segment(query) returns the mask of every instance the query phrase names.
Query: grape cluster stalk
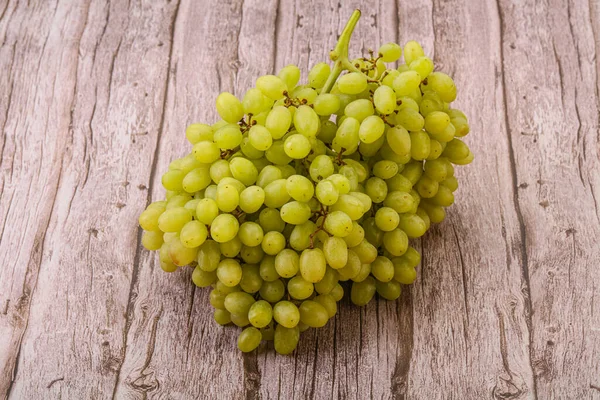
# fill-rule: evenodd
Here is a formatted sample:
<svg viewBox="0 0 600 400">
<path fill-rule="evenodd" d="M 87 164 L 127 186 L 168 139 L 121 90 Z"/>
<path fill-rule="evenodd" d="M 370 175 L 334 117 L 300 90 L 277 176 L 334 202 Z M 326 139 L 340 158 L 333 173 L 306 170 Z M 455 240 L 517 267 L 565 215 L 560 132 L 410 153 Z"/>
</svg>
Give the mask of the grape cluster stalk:
<svg viewBox="0 0 600 400">
<path fill-rule="evenodd" d="M 420 255 L 409 242 L 424 235 L 432 223 L 443 222 L 446 208 L 452 204 L 458 184 L 453 166 L 469 164 L 474 156 L 462 139 L 470 130 L 466 115 L 451 106 L 458 92 L 451 76 L 434 70 L 434 64 L 415 40 L 403 46 L 389 42 L 363 58 L 348 59 L 348 42 L 361 13 L 355 10 L 330 56 L 334 64 L 318 63 L 309 72 L 307 82 L 300 84 L 301 70 L 292 64 L 281 69 L 277 75 L 260 76 L 240 101 L 232 93 L 222 92 L 215 101 L 220 120 L 211 125 L 196 122 L 188 127 L 185 134 L 192 147 L 189 154 L 172 162 L 162 177 L 167 199 L 151 203 L 139 216 L 144 248 L 159 251 L 160 267 L 168 273 L 186 266 L 193 267 L 192 282 L 199 287 L 211 287 L 210 303 L 214 308 L 214 320 L 221 325 L 234 325 L 243 328 L 238 338 L 238 348 L 245 353 L 255 350 L 262 341 L 273 341 L 276 352 L 287 355 L 296 349 L 301 332 L 326 325 L 337 313 L 337 304 L 349 289 L 351 302 L 363 307 L 377 295 L 390 301 L 399 298 L 403 286 L 415 282 Z"/>
</svg>

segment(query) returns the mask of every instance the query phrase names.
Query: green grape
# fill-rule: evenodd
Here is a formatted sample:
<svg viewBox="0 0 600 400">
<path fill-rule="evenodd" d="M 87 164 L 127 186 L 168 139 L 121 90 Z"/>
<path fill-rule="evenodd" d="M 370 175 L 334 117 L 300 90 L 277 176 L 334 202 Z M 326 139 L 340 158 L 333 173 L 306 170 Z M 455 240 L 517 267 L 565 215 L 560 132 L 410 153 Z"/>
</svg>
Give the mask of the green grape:
<svg viewBox="0 0 600 400">
<path fill-rule="evenodd" d="M 280 324 L 275 327 L 274 342 L 274 346 L 276 351 L 280 354 L 285 355 L 289 354 L 293 352 L 297 346 L 299 340 L 300 332 L 298 327 L 291 328 L 287 328 Z"/>
<path fill-rule="evenodd" d="M 308 178 L 301 175 L 293 175 L 288 177 L 286 183 L 286 189 L 288 193 L 294 200 L 302 202 L 307 202 L 313 197 L 314 193 L 314 187 Z"/>
<path fill-rule="evenodd" d="M 264 188 L 270 183 L 283 177 L 281 171 L 277 166 L 269 165 L 262 169 L 258 176 L 256 184 L 261 187 Z"/>
<path fill-rule="evenodd" d="M 388 282 L 392 280 L 394 276 L 394 265 L 387 257 L 379 256 L 371 265 L 371 271 L 373 275 L 378 281 L 383 282 Z"/>
<path fill-rule="evenodd" d="M 385 142 L 385 136 L 382 134 L 378 139 L 373 142 L 368 143 L 361 141 L 359 145 L 359 151 L 362 156 L 367 157 L 372 157 L 376 156 L 381 148 Z"/>
<path fill-rule="evenodd" d="M 244 113 L 249 114 L 256 115 L 268 110 L 272 104 L 272 100 L 263 95 L 261 91 L 255 88 L 250 88 L 245 94 L 242 103 Z"/>
<path fill-rule="evenodd" d="M 264 203 L 265 197 L 265 192 L 261 187 L 257 186 L 250 186 L 245 189 L 239 194 L 239 206 L 241 210 L 249 214 L 257 212 Z"/>
<path fill-rule="evenodd" d="M 288 281 L 287 288 L 289 294 L 293 299 L 300 300 L 306 299 L 312 295 L 314 291 L 314 284 L 306 280 L 301 276 L 295 276 Z"/>
<path fill-rule="evenodd" d="M 353 278 L 358 275 L 361 269 L 362 265 L 361 261 L 357 254 L 352 250 L 348 250 L 348 261 L 344 267 L 337 270 L 338 275 L 340 281 L 346 281 Z"/>
<path fill-rule="evenodd" d="M 297 173 L 294 167 L 290 165 L 284 165 L 282 166 L 277 166 L 277 168 L 281 171 L 283 180 L 284 179 L 288 179 L 291 176 Z"/>
<path fill-rule="evenodd" d="M 247 315 L 251 307 L 255 302 L 254 296 L 244 292 L 239 291 L 227 294 L 224 301 L 224 308 L 232 314 L 241 315 Z"/>
<path fill-rule="evenodd" d="M 425 223 L 426 227 L 426 231 L 430 229 L 431 222 L 429 216 L 425 210 L 421 207 L 418 207 L 416 211 L 416 215 L 420 217 Z"/>
<path fill-rule="evenodd" d="M 356 198 L 357 199 L 362 203 L 363 207 L 363 211 L 366 210 L 370 210 L 372 205 L 372 201 L 370 197 L 366 194 L 361 192 L 349 192 L 349 195 Z"/>
<path fill-rule="evenodd" d="M 366 99 L 358 99 L 351 102 L 345 107 L 344 111 L 344 115 L 348 117 L 356 119 L 358 122 L 362 122 L 366 118 L 374 114 L 374 110 L 373 103 Z"/>
<path fill-rule="evenodd" d="M 447 187 L 450 191 L 456 191 L 458 188 L 458 183 L 457 179 L 453 176 L 451 176 L 440 182 L 440 185 Z"/>
<path fill-rule="evenodd" d="M 257 264 L 261 262 L 263 258 L 264 254 L 260 246 L 249 247 L 249 246 L 242 245 L 242 247 L 240 251 L 240 255 L 243 261 L 249 264 Z"/>
<path fill-rule="evenodd" d="M 385 207 L 389 207 L 396 211 L 396 212 L 400 214 L 408 212 L 414 208 L 414 200 L 412 196 L 408 193 L 401 191 L 394 191 L 389 193 L 387 197 L 383 203 Z"/>
<path fill-rule="evenodd" d="M 267 282 L 272 282 L 278 280 L 280 277 L 275 268 L 275 257 L 268 255 L 264 256 L 259 266 L 259 272 L 262 279 Z"/>
<path fill-rule="evenodd" d="M 397 126 L 387 129 L 386 136 L 387 142 L 390 147 L 396 154 L 401 155 L 406 155 L 411 153 L 411 140 L 410 136 L 408 132 L 404 127 L 400 126 Z"/>
<path fill-rule="evenodd" d="M 260 151 L 264 151 L 270 148 L 272 144 L 273 140 L 272 136 L 268 129 L 261 125 L 255 125 L 251 127 L 248 134 L 249 142 L 253 148 Z"/>
<path fill-rule="evenodd" d="M 440 97 L 442 101 L 449 103 L 456 99 L 457 91 L 455 84 L 451 77 L 444 73 L 440 72 L 433 72 L 427 77 L 427 81 L 423 83 L 424 90 L 432 90 L 436 92 Z"/>
<path fill-rule="evenodd" d="M 364 206 L 361 200 L 353 196 L 344 194 L 339 197 L 337 202 L 330 209 L 330 211 L 340 211 L 344 213 L 350 217 L 353 221 L 361 218 L 366 210 L 363 208 Z"/>
<path fill-rule="evenodd" d="M 376 282 L 374 278 L 369 276 L 364 281 L 360 282 L 353 282 L 351 290 L 351 302 L 358 306 L 363 306 L 369 303 L 373 297 L 376 291 Z"/>
<path fill-rule="evenodd" d="M 357 72 L 350 72 L 340 77 L 337 82 L 337 86 L 341 93 L 348 94 L 358 94 L 364 91 L 367 87 L 367 78 L 364 74 Z"/>
<path fill-rule="evenodd" d="M 275 106 L 268 114 L 264 125 L 268 130 L 271 134 L 273 139 L 280 139 L 287 132 L 290 127 L 292 120 L 292 116 L 288 108 L 283 106 Z"/>
<path fill-rule="evenodd" d="M 162 175 L 162 184 L 165 189 L 173 191 L 182 191 L 182 182 L 185 175 L 183 171 L 177 169 L 175 170 L 171 170 Z"/>
<path fill-rule="evenodd" d="M 326 270 L 326 260 L 322 250 L 318 248 L 313 249 L 306 249 L 301 252 L 299 263 L 299 270 L 302 277 L 307 281 L 314 283 L 319 282 L 324 277 Z"/>
<path fill-rule="evenodd" d="M 421 77 L 417 72 L 408 70 L 408 71 L 400 73 L 397 78 L 393 81 L 393 88 L 395 92 L 398 97 L 407 96 L 411 94 L 414 90 L 418 88 L 421 83 Z"/>
<path fill-rule="evenodd" d="M 401 173 L 404 177 L 408 179 L 413 185 L 419 180 L 423 173 L 423 165 L 421 161 L 416 161 L 405 165 L 405 167 Z"/>
<path fill-rule="evenodd" d="M 371 264 L 362 264 L 360 270 L 356 276 L 352 278 L 352 281 L 357 282 L 361 282 L 363 281 L 370 275 L 371 271 Z"/>
<path fill-rule="evenodd" d="M 252 247 L 260 245 L 262 241 L 264 236 L 262 227 L 258 224 L 254 222 L 246 221 L 239 227 L 238 236 L 242 244 L 247 246 Z"/>
<path fill-rule="evenodd" d="M 215 184 L 218 184 L 223 178 L 228 177 L 232 177 L 232 174 L 230 170 L 229 163 L 227 160 L 218 160 L 211 165 L 209 169 L 209 173 L 210 177 Z"/>
<path fill-rule="evenodd" d="M 416 71 L 420 76 L 423 81 L 429 74 L 433 72 L 434 66 L 433 61 L 429 58 L 425 56 L 422 56 L 415 59 L 411 62 L 409 66 L 410 70 Z"/>
<path fill-rule="evenodd" d="M 356 150 L 359 140 L 359 133 L 361 125 L 357 119 L 348 116 L 342 123 L 338 129 L 335 137 L 333 141 L 333 149 L 338 153 L 344 153 L 348 154 L 353 152 Z M 371 120 L 371 125 L 374 123 Z"/>
<path fill-rule="evenodd" d="M 184 207 L 191 198 L 189 194 L 180 194 L 178 195 L 172 196 L 168 201 L 167 203 L 166 210 L 169 210 L 173 208 L 177 208 Z"/>
<path fill-rule="evenodd" d="M 330 294 L 334 299 L 336 302 L 341 300 L 342 299 L 344 294 L 344 290 L 342 286 L 338 283 L 330 293 Z"/>
<path fill-rule="evenodd" d="M 244 136 L 242 140 L 240 147 L 242 154 L 252 161 L 258 171 L 258 168 L 256 164 L 258 160 L 264 157 L 264 151 L 259 151 L 252 145 L 248 136 Z M 269 144 L 269 148 L 270 146 L 272 144 Z"/>
<path fill-rule="evenodd" d="M 361 123 L 359 131 L 359 137 L 362 142 L 369 143 L 373 143 L 383 135 L 385 130 L 385 125 L 383 121 L 380 117 L 375 115 L 372 115 L 365 118 Z"/>
<path fill-rule="evenodd" d="M 334 288 L 339 280 L 339 276 L 336 270 L 330 267 L 327 267 L 326 271 L 322 279 L 318 282 L 314 284 L 314 289 L 317 293 L 322 294 L 327 294 L 331 292 Z"/>
<path fill-rule="evenodd" d="M 405 44 L 404 49 L 404 53 L 405 63 L 409 66 L 412 62 L 420 57 L 424 56 L 424 52 L 421 46 L 418 42 L 414 41 L 410 41 Z"/>
<path fill-rule="evenodd" d="M 230 212 L 236 209 L 239 204 L 239 195 L 238 191 L 234 185 L 220 183 L 217 188 L 216 197 L 216 203 L 220 210 L 226 212 Z"/>
<path fill-rule="evenodd" d="M 332 174 L 326 179 L 329 181 L 333 183 L 335 187 L 339 194 L 343 195 L 349 193 L 350 189 L 350 183 L 349 179 L 345 176 L 340 174 Z"/>
<path fill-rule="evenodd" d="M 204 243 L 207 238 L 208 234 L 208 230 L 204 224 L 196 220 L 192 220 L 187 223 L 182 227 L 180 235 L 180 239 L 182 243 L 185 247 L 192 248 L 198 247 Z"/>
<path fill-rule="evenodd" d="M 440 185 L 437 192 L 434 197 L 431 198 L 430 201 L 432 203 L 439 206 L 448 207 L 454 203 L 454 195 L 452 191 L 448 188 L 442 185 Z"/>
<path fill-rule="evenodd" d="M 422 236 L 426 231 L 426 225 L 424 221 L 418 216 L 414 214 L 402 214 L 400 218 L 399 228 L 406 233 L 409 238 L 417 238 Z"/>
<path fill-rule="evenodd" d="M 214 132 L 226 125 L 229 124 L 224 120 L 222 119 L 211 125 L 211 127 L 213 131 Z"/>
<path fill-rule="evenodd" d="M 275 231 L 280 232 L 284 231 L 285 226 L 285 222 L 281 219 L 279 210 L 271 208 L 265 208 L 260 212 L 259 217 L 259 223 L 262 227 L 265 232 Z"/>
<path fill-rule="evenodd" d="M 381 56 L 384 62 L 395 62 L 401 57 L 402 53 L 402 48 L 398 44 L 389 42 L 383 45 L 379 48 L 378 52 Z"/>
<path fill-rule="evenodd" d="M 423 202 L 420 206 L 427 214 L 429 218 L 432 223 L 440 223 L 446 218 L 446 213 L 444 207 Z"/>
<path fill-rule="evenodd" d="M 301 134 L 294 134 L 285 139 L 284 145 L 284 150 L 286 155 L 292 159 L 301 159 L 307 157 L 311 150 L 311 145 L 309 139 L 305 136 Z"/>
<path fill-rule="evenodd" d="M 422 115 L 418 112 L 410 108 L 406 108 L 398 112 L 396 116 L 396 122 L 400 125 L 405 128 L 409 131 L 420 131 L 424 126 L 424 119 Z"/>
<path fill-rule="evenodd" d="M 203 270 L 207 272 L 215 271 L 219 265 L 221 253 L 219 244 L 212 240 L 206 240 L 198 249 L 197 257 L 198 267 Z"/>
<path fill-rule="evenodd" d="M 247 293 L 255 293 L 259 291 L 262 286 L 263 281 L 260 275 L 259 269 L 259 265 L 253 264 L 243 264 L 242 267 L 242 277 L 239 284 L 242 290 Z"/>
<path fill-rule="evenodd" d="M 323 306 L 327 312 L 329 318 L 333 318 L 337 313 L 337 303 L 333 296 L 329 294 L 323 294 L 316 296 L 313 300 Z M 302 315 L 301 320 L 302 322 Z"/>
<path fill-rule="evenodd" d="M 210 164 L 219 159 L 221 154 L 219 147 L 214 142 L 210 141 L 200 141 L 193 146 L 192 152 L 196 160 L 202 163 L 206 164 Z"/>
<path fill-rule="evenodd" d="M 186 129 L 186 137 L 191 144 L 193 145 L 203 140 L 212 140 L 213 136 L 213 132 L 212 128 L 208 125 L 200 123 L 196 123 L 189 125 Z"/>
<path fill-rule="evenodd" d="M 269 255 L 275 255 L 285 248 L 286 243 L 286 239 L 280 232 L 274 231 L 270 231 L 265 234 L 262 242 L 261 246 L 264 252 Z"/>
<path fill-rule="evenodd" d="M 375 176 L 385 180 L 389 179 L 397 175 L 399 169 L 397 164 L 391 161 L 386 160 L 382 160 L 377 162 L 373 167 L 372 171 Z"/>
<path fill-rule="evenodd" d="M 443 143 L 451 142 L 453 138 L 454 139 L 456 132 L 454 125 L 450 124 L 447 125 L 447 126 L 442 132 L 438 133 L 430 133 L 431 137 Z M 429 114 L 428 115 L 428 116 L 432 114 L 438 112 L 436 111 L 433 112 Z"/>
<path fill-rule="evenodd" d="M 317 328 L 325 326 L 325 325 L 329 319 L 329 314 L 327 310 L 323 305 L 318 302 L 309 300 L 304 300 L 301 304 L 299 308 L 300 321 L 305 324 L 311 327 Z"/>
<path fill-rule="evenodd" d="M 353 247 L 359 244 L 364 238 L 365 232 L 363 227 L 359 225 L 359 223 L 355 221 L 353 221 L 353 228 L 349 235 L 343 238 L 347 245 L 347 247 Z M 370 202 L 370 197 L 369 200 Z"/>
<path fill-rule="evenodd" d="M 425 175 L 423 175 L 417 183 L 415 187 L 419 194 L 423 198 L 431 198 L 436 195 L 438 191 L 439 185 L 437 181 L 432 179 Z"/>
<path fill-rule="evenodd" d="M 234 124 L 241 120 L 244 114 L 244 110 L 241 102 L 232 94 L 227 92 L 223 92 L 217 97 L 216 102 L 216 107 L 217 111 L 222 119 L 229 123 Z"/>
<path fill-rule="evenodd" d="M 218 130 L 214 133 L 214 141 L 220 149 L 234 149 L 241 144 L 242 140 L 242 134 L 238 125 L 234 124 L 228 124 Z"/>
<path fill-rule="evenodd" d="M 396 191 L 409 192 L 413 185 L 411 181 L 406 178 L 406 177 L 399 173 L 393 177 L 385 181 L 388 187 L 389 192 L 388 197 L 392 194 L 390 193 Z M 385 200 L 384 203 L 385 206 Z"/>
<path fill-rule="evenodd" d="M 400 73 L 398 70 L 394 69 L 387 69 L 383 78 L 381 82 L 384 85 L 390 88 L 394 87 L 393 86 L 393 82 L 397 77 Z"/>
<path fill-rule="evenodd" d="M 241 250 L 242 244 L 238 236 L 229 241 L 223 243 L 219 243 L 219 248 L 222 255 L 226 257 L 233 258 L 237 256 Z"/>
<path fill-rule="evenodd" d="M 213 317 L 215 321 L 216 322 L 220 325 L 224 326 L 227 325 L 232 322 L 231 316 L 229 312 L 225 310 L 220 309 L 216 309 L 214 312 Z"/>
<path fill-rule="evenodd" d="M 427 131 L 428 132 L 433 135 L 439 135 L 443 134 L 446 129 L 450 124 L 450 117 L 445 112 L 439 111 L 433 111 L 426 115 L 424 122 L 425 124 L 424 126 Z"/>
<path fill-rule="evenodd" d="M 290 64 L 286 66 L 279 71 L 278 76 L 286 85 L 290 89 L 296 86 L 300 78 L 301 73 L 298 67 Z"/>
<path fill-rule="evenodd" d="M 472 162 L 474 158 L 474 154 L 471 152 L 469 152 L 468 156 L 462 159 L 458 160 L 452 160 L 453 163 L 457 165 L 466 165 Z"/>
<path fill-rule="evenodd" d="M 295 225 L 299 225 L 305 223 L 311 217 L 312 213 L 310 207 L 305 203 L 300 202 L 296 201 L 292 201 L 283 205 L 281 208 L 280 214 L 283 221 L 289 224 Z"/>
<path fill-rule="evenodd" d="M 318 115 L 312 107 L 305 105 L 300 105 L 294 114 L 293 118 L 294 124 L 295 129 L 302 135 L 309 137 L 316 137 L 320 124 Z M 303 156 L 298 158 L 304 158 Z"/>
<path fill-rule="evenodd" d="M 381 147 L 380 152 L 381 158 L 392 161 L 400 165 L 403 165 L 407 163 L 411 160 L 411 155 L 408 153 L 403 155 L 399 155 L 393 151 L 390 147 L 387 142 Z"/>
<path fill-rule="evenodd" d="M 276 322 L 280 325 L 287 328 L 292 328 L 296 326 L 300 320 L 300 313 L 296 305 L 289 301 L 279 301 L 273 308 L 273 317 Z"/>
<path fill-rule="evenodd" d="M 395 110 L 397 105 L 396 102 L 396 95 L 393 89 L 387 86 L 383 85 L 378 87 L 375 91 L 373 95 L 373 101 L 376 109 L 379 113 L 387 115 L 393 113 Z"/>
<path fill-rule="evenodd" d="M 416 213 L 416 211 L 421 201 L 421 197 L 416 190 L 414 190 L 414 189 L 410 191 L 410 194 L 413 198 L 413 209 L 408 212 L 410 213 Z"/>
<path fill-rule="evenodd" d="M 256 82 L 256 88 L 260 90 L 264 95 L 274 100 L 278 100 L 284 97 L 284 92 L 288 90 L 288 88 L 285 83 L 282 79 L 276 76 L 272 75 L 266 75 L 258 78 Z"/>
<path fill-rule="evenodd" d="M 226 295 L 226 294 L 219 291 L 215 289 L 212 289 L 209 296 L 209 301 L 212 306 L 217 309 L 225 309 L 224 303 Z"/>
<path fill-rule="evenodd" d="M 272 281 L 265 281 L 262 286 L 259 292 L 261 298 L 271 303 L 274 303 L 280 300 L 284 296 L 285 292 L 285 284 L 279 279 Z"/>
<path fill-rule="evenodd" d="M 200 201 L 202 199 L 197 198 L 193 198 L 195 199 L 190 200 L 185 203 L 184 208 L 188 209 L 191 212 L 193 219 L 197 219 L 196 212 L 197 205 Z"/>
<path fill-rule="evenodd" d="M 366 182 L 365 189 L 366 193 L 371 199 L 374 203 L 381 203 L 387 196 L 387 186 L 384 180 L 376 177 L 372 177 Z"/>
<path fill-rule="evenodd" d="M 419 110 L 422 116 L 425 117 L 430 113 L 436 111 L 443 111 L 444 107 L 442 101 L 436 92 L 429 91 L 424 93 L 421 101 L 419 105 Z"/>
<path fill-rule="evenodd" d="M 288 156 L 285 150 L 284 146 L 284 142 L 282 140 L 278 140 L 273 142 L 272 146 L 265 152 L 265 157 L 272 163 L 276 165 L 286 165 L 293 160 Z"/>
<path fill-rule="evenodd" d="M 379 295 L 385 299 L 391 301 L 395 300 L 399 298 L 401 293 L 401 285 L 397 282 L 393 280 L 388 282 L 384 282 L 376 281 L 376 290 Z"/>
<path fill-rule="evenodd" d="M 163 243 L 163 232 L 158 230 L 156 231 L 144 231 L 142 237 L 141 241 L 143 246 L 148 250 L 156 250 L 160 249 Z"/>
<path fill-rule="evenodd" d="M 325 258 L 327 262 L 332 268 L 337 269 L 341 268 L 346 265 L 347 261 L 347 251 L 348 247 L 346 243 L 343 238 L 332 236 L 334 237 L 328 237 L 323 244 L 323 251 Z"/>
<path fill-rule="evenodd" d="M 333 182 L 327 180 L 323 180 L 318 183 L 316 187 L 315 194 L 317 198 L 323 205 L 328 206 L 335 204 L 338 200 L 339 196 L 339 193 L 336 188 Z"/>
<path fill-rule="evenodd" d="M 464 159 L 469 156 L 470 152 L 469 148 L 465 143 L 458 139 L 454 139 L 448 142 L 442 154 L 442 156 L 446 157 L 451 162 L 455 163 L 455 161 Z"/>
<path fill-rule="evenodd" d="M 149 231 L 154 231 L 159 229 L 159 219 L 162 213 L 165 211 L 164 208 L 151 208 L 149 207 L 141 213 L 138 220 L 139 224 L 144 230 Z"/>
<path fill-rule="evenodd" d="M 170 209 L 166 210 L 161 214 L 159 216 L 157 222 L 157 226 L 161 231 L 166 232 L 179 232 L 183 226 L 187 223 L 192 220 L 192 215 L 190 211 L 183 207 L 177 207 Z"/>
<path fill-rule="evenodd" d="M 309 173 L 311 178 L 314 182 L 318 182 L 328 177 L 334 173 L 334 167 L 333 162 L 329 156 L 325 155 L 319 155 L 312 161 L 309 169 Z"/>
<path fill-rule="evenodd" d="M 287 181 L 284 179 L 279 179 L 270 183 L 264 188 L 265 196 L 264 204 L 268 207 L 273 208 L 277 208 L 282 206 L 290 200 L 290 196 L 287 191 L 286 187 Z"/>
<path fill-rule="evenodd" d="M 429 156 L 425 159 L 428 160 L 434 160 L 439 158 L 444 149 L 445 145 L 444 143 L 444 145 L 439 141 L 431 138 L 430 143 L 430 151 Z"/>
<path fill-rule="evenodd" d="M 250 324 L 246 314 L 231 314 L 231 320 L 236 326 L 240 327 L 244 327 Z"/>
<path fill-rule="evenodd" d="M 451 122 L 451 123 L 455 128 L 455 136 L 458 137 L 463 137 L 467 135 L 470 131 L 470 127 L 466 118 L 458 117 L 452 117 Z"/>
<path fill-rule="evenodd" d="M 232 173 L 233 177 L 245 185 L 250 185 L 254 184 L 258 176 L 258 172 L 256 168 L 253 163 L 249 160 L 245 158 L 239 157 L 235 157 L 230 160 L 229 166 Z"/>
<path fill-rule="evenodd" d="M 385 232 L 393 231 L 398 226 L 399 222 L 399 214 L 393 208 L 387 207 L 383 207 L 378 209 L 375 215 L 375 223 L 379 229 Z"/>
<path fill-rule="evenodd" d="M 262 340 L 262 335 L 260 331 L 254 327 L 249 327 L 244 329 L 238 338 L 238 349 L 245 353 L 250 352 L 256 349 L 259 345 Z"/>
<path fill-rule="evenodd" d="M 340 106 L 340 102 L 339 98 L 335 95 L 327 93 L 323 93 L 316 98 L 314 104 L 314 110 L 318 115 L 323 116 L 327 116 L 335 113 L 339 110 Z"/>
<path fill-rule="evenodd" d="M 298 100 L 303 104 L 309 104 L 309 105 L 313 104 L 319 94 L 312 88 L 304 86 L 299 86 L 293 91 L 292 97 L 294 97 Z"/>
<path fill-rule="evenodd" d="M 272 306 L 267 301 L 263 300 L 259 300 L 252 304 L 249 310 L 248 314 L 248 318 L 250 322 L 254 327 L 259 328 L 263 328 L 269 325 L 272 321 L 273 313 Z"/>
<path fill-rule="evenodd" d="M 386 250 L 391 254 L 395 256 L 400 256 L 405 253 L 408 246 L 408 237 L 402 229 L 395 229 L 390 232 L 386 232 L 383 236 L 383 244 Z"/>
<path fill-rule="evenodd" d="M 324 226 L 325 230 L 332 235 L 342 238 L 349 235 L 353 228 L 352 219 L 345 212 L 339 211 L 334 211 L 329 213 L 325 219 Z"/>
<path fill-rule="evenodd" d="M 330 144 L 334 140 L 335 134 L 337 130 L 337 126 L 334 122 L 329 120 L 324 120 L 326 121 L 321 121 L 321 129 L 316 137 L 325 143 Z"/>
<path fill-rule="evenodd" d="M 339 174 L 344 176 L 348 179 L 350 192 L 351 191 L 353 191 L 357 190 L 359 183 L 359 177 L 356 171 L 352 166 L 348 165 L 344 165 L 339 168 Z"/>
<path fill-rule="evenodd" d="M 294 250 L 299 251 L 306 249 L 310 244 L 310 235 L 316 230 L 316 226 L 313 222 L 309 220 L 302 224 L 296 225 L 293 229 L 289 239 L 289 244 Z"/>
<path fill-rule="evenodd" d="M 233 215 L 229 214 L 220 214 L 212 221 L 210 233 L 212 238 L 217 242 L 221 243 L 229 241 L 233 239 L 237 235 L 239 228 L 239 222 Z"/>
<path fill-rule="evenodd" d="M 184 266 L 190 264 L 196 259 L 198 248 L 188 248 L 184 246 L 180 239 L 174 239 L 168 243 L 168 253 L 171 260 L 175 265 L 180 266 Z"/>
<path fill-rule="evenodd" d="M 196 219 L 200 222 L 206 225 L 210 225 L 219 213 L 219 210 L 216 202 L 212 199 L 206 198 L 199 200 L 199 201 L 196 207 Z"/>
<path fill-rule="evenodd" d="M 298 273 L 299 269 L 299 256 L 294 250 L 290 249 L 285 249 L 276 255 L 275 260 L 275 268 L 279 276 L 286 278 L 290 278 L 294 276 Z"/>
<path fill-rule="evenodd" d="M 330 72 L 330 66 L 326 63 L 322 62 L 315 65 L 310 71 L 308 77 L 308 82 L 311 87 L 318 89 L 322 88 L 325 84 L 329 76 Z"/>
<path fill-rule="evenodd" d="M 392 259 L 394 266 L 394 280 L 402 284 L 412 284 L 416 280 L 417 274 L 415 268 L 409 265 L 407 260 L 403 257 L 402 257 Z"/>
<path fill-rule="evenodd" d="M 160 261 L 160 266 L 163 271 L 169 273 L 175 272 L 178 268 L 178 266 L 177 266 L 170 261 Z"/>
<path fill-rule="evenodd" d="M 358 257 L 362 264 L 369 264 L 373 262 L 376 258 L 378 253 L 377 254 L 377 249 L 374 244 L 371 244 L 368 240 L 364 240 L 356 246 L 351 249 Z"/>
<path fill-rule="evenodd" d="M 242 277 L 242 269 L 240 265 L 236 260 L 232 259 L 223 259 L 219 264 L 216 270 L 217 276 L 221 282 L 227 286 L 231 287 L 235 286 L 239 284 Z"/>
</svg>

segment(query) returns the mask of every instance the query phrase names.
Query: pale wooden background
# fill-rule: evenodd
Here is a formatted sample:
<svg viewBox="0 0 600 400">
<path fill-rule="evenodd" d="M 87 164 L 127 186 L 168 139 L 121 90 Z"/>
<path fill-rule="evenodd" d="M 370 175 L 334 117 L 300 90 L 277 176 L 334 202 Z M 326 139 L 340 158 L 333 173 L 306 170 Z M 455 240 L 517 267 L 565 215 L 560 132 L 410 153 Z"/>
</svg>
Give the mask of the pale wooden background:
<svg viewBox="0 0 600 400">
<path fill-rule="evenodd" d="M 0 395 L 15 399 L 261 398 L 438 399 L 600 399 L 600 168 L 598 50 L 600 45 L 599 0 L 471 0 L 329 1 L 325 0 L 213 1 L 0 0 Z M 279 356 L 269 349 L 243 356 L 235 348 L 236 331 L 214 325 L 206 291 L 193 288 L 189 271 L 167 276 L 157 265 L 155 255 L 141 249 L 136 217 L 148 201 L 163 196 L 159 178 L 170 160 L 188 150 L 183 128 L 190 122 L 215 120 L 214 99 L 221 90 L 242 94 L 257 77 L 293 62 L 303 68 L 325 59 L 353 8 L 364 10 L 351 46 L 354 54 L 388 41 L 420 40 L 441 68 L 454 76 L 459 88 L 458 106 L 469 114 L 473 133 L 466 139 L 477 155 L 474 164 L 459 170 L 458 204 L 450 209 L 449 219 L 416 243 L 425 252 L 417 283 L 396 302 L 377 301 L 362 309 L 344 303 L 337 318 L 322 329 L 305 333 L 294 357 Z"/>
</svg>

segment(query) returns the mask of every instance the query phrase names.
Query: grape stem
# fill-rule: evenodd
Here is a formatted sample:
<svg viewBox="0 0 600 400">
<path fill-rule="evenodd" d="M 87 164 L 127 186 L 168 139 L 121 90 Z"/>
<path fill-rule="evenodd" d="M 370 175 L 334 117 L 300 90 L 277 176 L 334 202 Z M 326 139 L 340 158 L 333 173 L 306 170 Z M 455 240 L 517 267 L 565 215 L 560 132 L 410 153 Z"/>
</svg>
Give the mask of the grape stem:
<svg viewBox="0 0 600 400">
<path fill-rule="evenodd" d="M 321 93 L 329 93 L 333 87 L 334 84 L 343 70 L 349 70 L 355 72 L 361 72 L 351 64 L 348 58 L 348 52 L 349 42 L 354 29 L 361 15 L 360 10 L 356 9 L 352 14 L 341 35 L 334 49 L 330 53 L 330 58 L 334 63 L 333 68 L 326 82 L 321 91 Z"/>
</svg>

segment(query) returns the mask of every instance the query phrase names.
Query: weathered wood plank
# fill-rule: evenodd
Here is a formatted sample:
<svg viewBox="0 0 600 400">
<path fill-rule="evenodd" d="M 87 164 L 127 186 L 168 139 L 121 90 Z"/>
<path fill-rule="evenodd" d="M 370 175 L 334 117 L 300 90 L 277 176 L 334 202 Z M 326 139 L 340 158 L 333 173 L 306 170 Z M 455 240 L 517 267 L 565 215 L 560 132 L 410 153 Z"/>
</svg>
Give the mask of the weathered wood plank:
<svg viewBox="0 0 600 400">
<path fill-rule="evenodd" d="M 500 1 L 499 9 L 502 25 L 502 56 L 507 108 L 506 118 L 511 147 L 511 156 L 515 163 L 514 178 L 520 188 L 516 199 L 525 248 L 524 261 L 530 283 L 532 307 L 532 357 L 539 398 L 581 398 L 600 397 L 598 389 L 600 373 L 600 337 L 599 333 L 600 309 L 597 297 L 600 279 L 596 271 L 600 258 L 598 204 L 598 181 L 600 173 L 596 51 L 589 7 L 581 2 L 556 0 L 543 3 Z"/>
</svg>

